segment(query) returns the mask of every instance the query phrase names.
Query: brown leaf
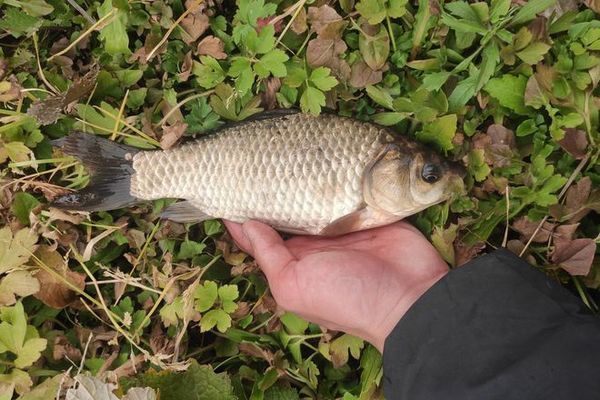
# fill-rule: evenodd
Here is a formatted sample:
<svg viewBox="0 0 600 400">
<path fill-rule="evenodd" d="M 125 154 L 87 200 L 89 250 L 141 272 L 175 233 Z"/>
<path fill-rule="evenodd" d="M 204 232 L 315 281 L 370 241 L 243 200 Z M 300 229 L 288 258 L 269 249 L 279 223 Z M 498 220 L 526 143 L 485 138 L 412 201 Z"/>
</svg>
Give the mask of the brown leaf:
<svg viewBox="0 0 600 400">
<path fill-rule="evenodd" d="M 513 223 L 512 228 L 521 234 L 527 241 L 531 237 L 537 228 L 540 222 L 535 222 L 530 220 L 525 216 L 519 218 Z M 551 234 L 555 224 L 548 222 L 544 222 L 544 223 L 533 239 L 533 242 L 543 243 L 549 240 Z"/>
<path fill-rule="evenodd" d="M 261 94 L 261 102 L 266 110 L 271 110 L 277 107 L 277 103 L 276 98 L 276 94 L 281 86 L 281 80 L 276 77 L 267 77 L 264 82 L 265 90 Z"/>
<path fill-rule="evenodd" d="M 308 63 L 312 68 L 323 66 L 330 68 L 335 75 L 343 81 L 347 81 L 350 77 L 351 71 L 349 66 L 345 60 L 339 58 L 339 55 L 344 53 L 347 49 L 347 46 L 343 40 L 339 39 L 324 39 L 319 37 L 308 42 L 306 57 Z"/>
<path fill-rule="evenodd" d="M 183 40 L 188 44 L 195 42 L 200 36 L 206 32 L 210 25 L 209 22 L 209 17 L 203 13 L 193 12 L 188 15 L 182 20 L 180 24 L 181 26 L 188 35 L 183 35 Z"/>
<path fill-rule="evenodd" d="M 341 33 L 348 23 L 331 7 L 327 5 L 324 5 L 319 7 L 309 7 L 308 12 L 308 19 L 311 24 L 312 29 L 316 32 L 319 37 L 330 39 L 341 37 Z"/>
<path fill-rule="evenodd" d="M 504 145 L 514 149 L 516 145 L 514 132 L 512 130 L 508 129 L 502 125 L 498 124 L 493 124 L 488 127 L 487 132 L 491 140 L 491 144 L 496 145 Z"/>
<path fill-rule="evenodd" d="M 3 79 L 5 75 L 7 70 L 8 62 L 5 58 L 0 58 L 0 79 Z"/>
<path fill-rule="evenodd" d="M 218 38 L 214 36 L 210 35 L 201 40 L 197 48 L 197 53 L 200 55 L 209 55 L 217 59 L 224 59 L 228 57 L 224 52 L 224 43 Z"/>
<path fill-rule="evenodd" d="M 301 7 L 296 17 L 293 21 L 291 26 L 291 30 L 296 34 L 300 34 L 304 32 L 308 29 L 307 22 L 307 15 L 305 7 Z"/>
<path fill-rule="evenodd" d="M 567 224 L 561 225 L 556 228 L 553 233 L 553 238 L 557 241 L 563 241 L 565 240 L 570 241 L 572 240 L 576 230 L 579 225 L 578 223 L 574 224 Z"/>
<path fill-rule="evenodd" d="M 41 125 L 46 125 L 51 124 L 57 121 L 65 107 L 90 93 L 95 86 L 99 71 L 98 67 L 94 67 L 82 77 L 74 81 L 67 91 L 56 95 L 50 96 L 43 100 L 37 100 L 27 109 L 27 114 L 34 117 Z"/>
<path fill-rule="evenodd" d="M 71 290 L 65 281 L 82 290 L 84 289 L 86 276 L 82 274 L 70 270 L 61 255 L 48 246 L 40 246 L 36 252 L 38 257 L 45 265 L 61 275 L 62 278 L 57 277 L 46 270 L 40 269 L 36 276 L 40 284 L 40 290 L 33 296 L 45 304 L 53 308 L 62 309 L 77 300 L 77 293 Z"/>
<path fill-rule="evenodd" d="M 596 249 L 596 244 L 593 239 L 585 238 L 580 239 L 571 240 L 557 240 L 551 256 L 551 260 L 569 273 L 574 276 L 584 276 L 589 273 L 594 257 Z"/>
<path fill-rule="evenodd" d="M 380 70 L 376 71 L 371 69 L 364 61 L 360 60 L 352 65 L 351 70 L 350 85 L 356 88 L 363 88 L 369 85 L 373 85 L 380 82 L 382 79 L 382 71 Z"/>
<path fill-rule="evenodd" d="M 74 362 L 81 360 L 82 356 L 81 350 L 70 343 L 66 336 L 62 335 L 55 336 L 52 352 L 53 359 L 56 361 L 66 358 L 71 361 Z"/>
<path fill-rule="evenodd" d="M 469 246 L 460 241 L 456 241 L 454 244 L 455 256 L 455 266 L 458 267 L 465 264 L 477 256 L 486 246 L 484 242 L 478 242 L 473 245 Z"/>
<path fill-rule="evenodd" d="M 160 140 L 161 149 L 166 150 L 170 148 L 177 143 L 179 139 L 183 136 L 187 128 L 187 124 L 178 120 L 175 124 L 168 126 L 163 127 L 163 134 Z"/>
<path fill-rule="evenodd" d="M 566 211 L 569 215 L 573 214 L 568 220 L 572 223 L 580 220 L 591 210 L 586 205 L 590 197 L 592 186 L 591 178 L 585 176 L 567 190 L 565 203 Z"/>
<path fill-rule="evenodd" d="M 192 54 L 190 50 L 184 57 L 181 68 L 181 71 L 178 76 L 180 80 L 180 81 L 184 82 L 188 80 L 190 75 L 191 75 L 193 65 Z"/>
<path fill-rule="evenodd" d="M 22 98 L 22 87 L 14 75 L 12 75 L 6 81 L 0 82 L 0 102 L 4 103 L 9 102 Z"/>
<path fill-rule="evenodd" d="M 597 13 L 600 14 L 600 0 L 583 0 L 584 4 L 591 9 Z"/>
<path fill-rule="evenodd" d="M 273 360 L 274 358 L 273 353 L 268 350 L 258 346 L 252 343 L 247 342 L 243 342 L 238 346 L 241 353 L 249 355 L 253 357 L 265 360 L 269 365 L 273 365 Z"/>
<path fill-rule="evenodd" d="M 336 58 L 347 50 L 347 46 L 343 40 L 339 39 L 328 39 L 316 38 L 308 42 L 306 57 L 309 65 L 314 68 L 322 66 L 326 66 L 335 58 Z"/>
<path fill-rule="evenodd" d="M 586 149 L 588 145 L 588 141 L 586 132 L 582 130 L 573 128 L 566 128 L 564 138 L 558 142 L 561 147 L 575 158 L 579 160 L 584 158 L 586 155 Z"/>
</svg>

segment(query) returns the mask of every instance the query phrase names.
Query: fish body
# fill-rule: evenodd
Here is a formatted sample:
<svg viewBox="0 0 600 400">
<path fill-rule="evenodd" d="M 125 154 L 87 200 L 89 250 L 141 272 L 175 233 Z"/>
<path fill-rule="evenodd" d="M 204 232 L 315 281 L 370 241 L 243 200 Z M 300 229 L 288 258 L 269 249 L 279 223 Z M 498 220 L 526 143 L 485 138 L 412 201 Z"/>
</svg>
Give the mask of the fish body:
<svg viewBox="0 0 600 400">
<path fill-rule="evenodd" d="M 197 221 L 212 218 L 222 218 L 238 222 L 254 218 L 285 232 L 332 235 L 388 224 L 446 199 L 461 179 L 444 160 L 413 142 L 395 135 L 385 127 L 329 114 L 315 116 L 294 112 L 267 113 L 252 121 L 238 123 L 190 143 L 165 151 L 140 151 L 132 149 L 123 153 L 124 146 L 119 147 L 117 167 L 124 170 L 119 176 L 127 176 L 119 188 L 113 188 L 111 192 L 127 192 L 122 204 L 101 204 L 102 193 L 95 193 L 96 204 L 78 203 L 77 196 L 56 200 L 58 204 L 74 209 L 95 210 L 114 208 L 140 201 L 164 198 L 185 199 L 165 210 L 164 217 L 178 221 Z M 63 147 L 66 152 L 77 156 L 81 154 L 84 140 L 68 136 Z M 425 165 L 434 165 L 439 179 L 423 186 L 422 171 Z M 426 192 L 424 196 L 415 196 L 415 190 Z M 93 177 L 90 188 L 94 186 Z"/>
</svg>

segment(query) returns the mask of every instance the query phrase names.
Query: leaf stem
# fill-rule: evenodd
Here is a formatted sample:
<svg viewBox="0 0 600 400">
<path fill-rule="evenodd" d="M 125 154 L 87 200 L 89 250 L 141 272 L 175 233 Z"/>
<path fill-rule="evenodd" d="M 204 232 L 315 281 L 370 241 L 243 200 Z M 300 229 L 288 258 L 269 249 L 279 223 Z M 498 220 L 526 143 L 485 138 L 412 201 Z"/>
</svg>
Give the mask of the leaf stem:
<svg viewBox="0 0 600 400">
<path fill-rule="evenodd" d="M 397 47 L 396 44 L 393 30 L 391 25 L 391 21 L 388 14 L 387 16 L 386 14 L 386 20 L 390 38 L 393 50 L 395 52 L 397 51 Z"/>
</svg>

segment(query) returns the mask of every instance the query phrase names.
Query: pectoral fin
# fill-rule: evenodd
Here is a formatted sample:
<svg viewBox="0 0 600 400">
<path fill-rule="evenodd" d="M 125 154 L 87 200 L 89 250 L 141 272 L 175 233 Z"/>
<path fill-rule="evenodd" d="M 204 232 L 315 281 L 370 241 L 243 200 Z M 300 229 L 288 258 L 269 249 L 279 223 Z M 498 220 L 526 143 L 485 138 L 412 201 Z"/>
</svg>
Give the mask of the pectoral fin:
<svg viewBox="0 0 600 400">
<path fill-rule="evenodd" d="M 402 219 L 402 217 L 376 210 L 368 206 L 364 207 L 352 213 L 342 217 L 334 221 L 319 232 L 319 235 L 328 236 L 336 236 L 352 232 L 369 229 L 386 225 L 393 223 Z"/>
<path fill-rule="evenodd" d="M 214 218 L 206 214 L 196 206 L 190 201 L 182 201 L 173 204 L 167 207 L 161 214 L 161 218 L 172 220 L 172 221 L 182 223 L 196 222 L 200 222 L 206 220 Z"/>
</svg>

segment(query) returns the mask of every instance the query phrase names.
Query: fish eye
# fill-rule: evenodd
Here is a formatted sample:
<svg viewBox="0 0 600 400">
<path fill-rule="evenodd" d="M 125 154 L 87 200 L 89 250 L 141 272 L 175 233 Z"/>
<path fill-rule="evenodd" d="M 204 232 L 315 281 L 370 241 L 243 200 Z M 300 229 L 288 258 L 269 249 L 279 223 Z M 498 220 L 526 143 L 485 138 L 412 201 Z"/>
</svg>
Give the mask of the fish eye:
<svg viewBox="0 0 600 400">
<path fill-rule="evenodd" d="M 423 167 L 421 176 L 424 181 L 428 183 L 432 184 L 438 181 L 441 177 L 441 170 L 439 166 L 434 164 L 425 164 Z"/>
</svg>

